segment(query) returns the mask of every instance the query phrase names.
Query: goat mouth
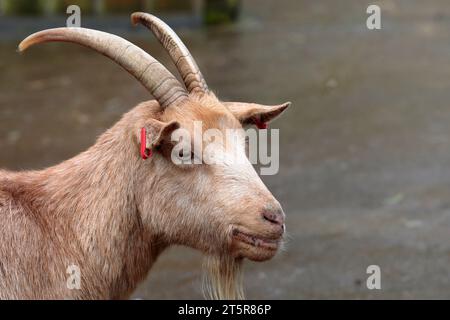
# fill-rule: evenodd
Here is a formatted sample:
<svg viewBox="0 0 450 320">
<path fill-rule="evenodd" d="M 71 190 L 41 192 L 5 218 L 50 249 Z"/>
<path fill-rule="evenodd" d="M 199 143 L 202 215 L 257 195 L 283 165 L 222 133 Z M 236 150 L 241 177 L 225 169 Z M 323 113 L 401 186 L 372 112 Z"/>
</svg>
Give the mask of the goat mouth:
<svg viewBox="0 0 450 320">
<path fill-rule="evenodd" d="M 254 247 L 259 248 L 260 248 L 272 251 L 276 251 L 278 248 L 280 240 L 280 238 L 275 239 L 254 235 L 235 228 L 232 232 L 232 235 L 234 239 Z"/>
</svg>

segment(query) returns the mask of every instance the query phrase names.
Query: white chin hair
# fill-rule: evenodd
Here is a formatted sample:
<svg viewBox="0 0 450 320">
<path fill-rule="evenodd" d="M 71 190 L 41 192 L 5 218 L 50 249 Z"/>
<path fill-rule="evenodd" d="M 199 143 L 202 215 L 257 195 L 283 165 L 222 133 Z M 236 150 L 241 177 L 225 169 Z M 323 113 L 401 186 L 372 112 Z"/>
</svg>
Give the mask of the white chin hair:
<svg viewBox="0 0 450 320">
<path fill-rule="evenodd" d="M 237 259 L 228 255 L 211 255 L 205 257 L 203 264 L 204 271 L 202 285 L 203 293 L 206 299 L 221 300 L 241 300 L 245 299 L 242 281 L 243 274 L 242 273 L 242 259 Z"/>
</svg>

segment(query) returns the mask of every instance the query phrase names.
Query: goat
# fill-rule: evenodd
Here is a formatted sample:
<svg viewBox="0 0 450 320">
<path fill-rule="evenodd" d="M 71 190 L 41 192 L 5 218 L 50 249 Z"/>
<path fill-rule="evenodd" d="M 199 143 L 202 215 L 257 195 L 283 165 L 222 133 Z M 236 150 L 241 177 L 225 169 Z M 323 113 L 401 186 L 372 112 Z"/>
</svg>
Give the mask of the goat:
<svg viewBox="0 0 450 320">
<path fill-rule="evenodd" d="M 180 128 L 192 131 L 194 121 L 203 121 L 203 130 L 214 128 L 223 131 L 229 128 L 243 128 L 244 125 L 269 122 L 287 108 L 289 103 L 271 106 L 248 103 L 221 102 L 209 89 L 197 65 L 188 50 L 171 28 L 154 16 L 139 12 L 132 15 L 133 24 L 141 23 L 150 29 L 168 52 L 181 75 L 184 86 L 158 61 L 138 47 L 123 38 L 96 30 L 81 28 L 62 28 L 48 29 L 32 34 L 19 44 L 20 53 L 38 43 L 60 41 L 76 43 L 94 50 L 113 60 L 133 75 L 156 99 L 141 103 L 127 113 L 113 126 L 99 137 L 94 145 L 71 159 L 44 170 L 15 172 L 0 169 L 0 299 L 121 299 L 129 297 L 139 282 L 144 279 L 159 255 L 171 245 L 184 245 L 201 251 L 206 257 L 210 274 L 205 291 L 212 298 L 243 298 L 240 272 L 243 258 L 262 262 L 273 257 L 282 243 L 285 215 L 279 203 L 264 185 L 249 161 L 238 165 L 177 165 L 170 161 L 170 153 L 173 148 L 171 134 Z M 81 284 L 79 288 L 74 289 L 67 286 L 67 269 L 72 265 L 79 267 Z M 153 153 L 145 162 L 140 155 L 140 144 L 143 137 L 145 141 L 145 150 Z M 237 141 L 233 147 L 245 156 L 245 142 Z"/>
</svg>

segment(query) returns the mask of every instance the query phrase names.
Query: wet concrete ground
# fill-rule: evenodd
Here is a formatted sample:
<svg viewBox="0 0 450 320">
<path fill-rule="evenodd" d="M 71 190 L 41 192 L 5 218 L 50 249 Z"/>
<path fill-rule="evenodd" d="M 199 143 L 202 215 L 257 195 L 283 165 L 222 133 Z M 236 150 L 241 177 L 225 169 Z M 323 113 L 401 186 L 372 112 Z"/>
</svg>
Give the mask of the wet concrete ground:
<svg viewBox="0 0 450 320">
<path fill-rule="evenodd" d="M 279 175 L 262 177 L 286 210 L 289 238 L 286 251 L 268 263 L 246 263 L 246 291 L 249 298 L 279 299 L 346 298 L 450 298 L 450 129 L 450 4 L 446 1 L 427 1 L 411 0 L 377 1 L 382 10 L 382 31 L 370 31 L 365 28 L 366 8 L 375 1 L 245 1 L 242 21 L 236 26 L 207 29 L 179 29 L 213 89 L 224 99 L 275 103 L 291 100 L 293 105 L 286 115 L 272 125 L 281 129 L 281 162 Z M 96 136 L 114 123 L 128 109 L 149 96 L 131 76 L 105 58 L 73 45 L 44 45 L 21 56 L 15 53 L 16 40 L 0 43 L 0 166 L 12 169 L 41 168 L 69 158 L 92 144 Z M 143 298 L 200 298 L 200 254 L 186 248 L 172 248 L 164 254 L 134 296 Z M 366 267 L 373 264 L 380 265 L 382 274 L 382 290 L 371 291 L 366 288 Z M 150 37 L 135 41 L 169 66 L 168 59 L 158 44 Z"/>
</svg>

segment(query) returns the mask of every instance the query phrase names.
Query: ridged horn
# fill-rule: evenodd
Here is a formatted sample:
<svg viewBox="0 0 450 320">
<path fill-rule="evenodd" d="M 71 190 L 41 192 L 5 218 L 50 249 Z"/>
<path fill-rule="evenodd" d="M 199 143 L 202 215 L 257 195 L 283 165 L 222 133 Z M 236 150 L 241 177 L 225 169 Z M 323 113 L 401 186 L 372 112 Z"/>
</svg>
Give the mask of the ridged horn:
<svg viewBox="0 0 450 320">
<path fill-rule="evenodd" d="M 56 28 L 41 31 L 30 35 L 19 44 L 19 52 L 22 52 L 32 45 L 47 42 L 70 42 L 79 44 L 92 49 L 102 54 L 116 62 L 136 78 L 150 92 L 163 108 L 164 108 L 176 102 L 178 103 L 189 95 L 181 84 L 162 64 L 140 48 L 128 41 L 115 35 L 95 30 L 83 28 Z"/>
<path fill-rule="evenodd" d="M 131 15 L 131 20 L 133 25 L 142 24 L 152 31 L 155 36 L 166 50 L 175 64 L 189 92 L 197 91 L 203 93 L 208 92 L 208 87 L 202 74 L 194 59 L 187 48 L 178 36 L 167 24 L 158 18 L 150 14 L 141 12 L 136 12 Z"/>
</svg>

